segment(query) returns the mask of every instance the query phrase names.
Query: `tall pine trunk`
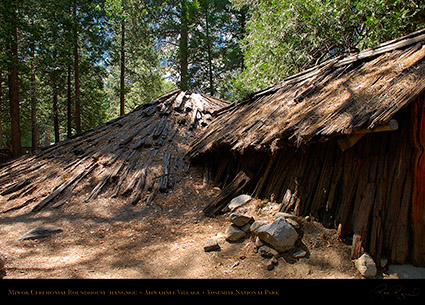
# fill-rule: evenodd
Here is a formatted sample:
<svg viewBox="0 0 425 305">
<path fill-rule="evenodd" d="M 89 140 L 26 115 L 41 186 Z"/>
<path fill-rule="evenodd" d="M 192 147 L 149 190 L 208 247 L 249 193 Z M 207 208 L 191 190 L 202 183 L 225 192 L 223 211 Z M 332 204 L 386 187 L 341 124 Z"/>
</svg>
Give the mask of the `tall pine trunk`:
<svg viewBox="0 0 425 305">
<path fill-rule="evenodd" d="M 56 71 L 53 72 L 52 80 L 53 100 L 53 113 L 54 129 L 55 143 L 56 143 L 60 142 L 59 127 L 58 108 L 58 95 L 57 82 L 57 78 Z"/>
<path fill-rule="evenodd" d="M 78 36 L 78 31 L 77 8 L 77 0 L 75 0 L 74 3 L 73 13 L 74 15 L 74 66 L 75 90 L 75 118 L 74 116 L 76 131 L 77 134 L 81 134 L 82 130 L 81 125 L 81 116 L 80 93 L 80 89 L 79 66 L 79 59 Z"/>
<path fill-rule="evenodd" d="M 72 92 L 71 77 L 71 64 L 68 65 L 67 78 L 67 137 L 70 138 L 72 137 Z"/>
<path fill-rule="evenodd" d="M 31 64 L 31 144 L 32 142 L 31 149 L 32 153 L 35 153 L 38 149 L 38 137 L 37 114 L 37 106 L 36 87 L 35 66 L 34 67 L 35 53 L 35 46 L 33 41 L 31 48 L 32 52 L 31 57 L 32 55 Z"/>
<path fill-rule="evenodd" d="M 18 52 L 18 40 L 17 17 L 16 3 L 12 3 L 9 19 L 10 32 L 9 41 L 9 56 L 10 60 L 8 70 L 8 79 L 9 91 L 10 107 L 11 129 L 11 136 L 12 140 L 11 147 L 13 157 L 17 157 L 21 155 L 22 151 L 21 144 L 20 119 L 19 89 Z"/>
<path fill-rule="evenodd" d="M 125 113 L 125 18 L 123 15 L 121 23 L 121 59 L 120 84 L 120 116 L 124 115 Z"/>
<path fill-rule="evenodd" d="M 179 43 L 180 70 L 180 89 L 184 91 L 188 90 L 188 16 L 187 5 L 186 0 L 181 0 L 181 14 L 180 18 L 181 24 L 181 35 Z"/>
<path fill-rule="evenodd" d="M 2 113 L 3 109 L 2 105 L 3 101 L 2 97 L 3 93 L 3 89 L 2 84 L 3 86 L 3 80 L 2 75 L 3 77 L 3 72 L 0 68 L 0 150 L 2 147 L 2 138 L 3 134 L 2 119 Z"/>
</svg>

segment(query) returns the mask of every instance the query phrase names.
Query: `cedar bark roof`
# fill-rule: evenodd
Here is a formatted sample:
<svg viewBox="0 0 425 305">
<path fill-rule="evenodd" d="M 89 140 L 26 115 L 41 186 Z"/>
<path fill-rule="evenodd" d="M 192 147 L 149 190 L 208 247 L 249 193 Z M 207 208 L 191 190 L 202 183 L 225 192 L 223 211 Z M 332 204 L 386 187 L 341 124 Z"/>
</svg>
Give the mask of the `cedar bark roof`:
<svg viewBox="0 0 425 305">
<path fill-rule="evenodd" d="M 372 129 L 386 123 L 401 109 L 423 92 L 425 85 L 425 29 L 382 44 L 377 47 L 343 58 L 335 58 L 286 79 L 270 87 L 256 93 L 240 103 L 223 108 L 203 135 L 194 142 L 188 156 L 195 158 L 217 146 L 228 146 L 234 151 L 242 153 L 248 148 L 257 150 L 266 149 L 273 149 L 276 140 L 299 146 L 313 141 L 326 140 L 333 136 L 350 134 L 359 129 Z"/>
<path fill-rule="evenodd" d="M 66 203 L 72 195 L 84 201 L 93 200 L 105 191 L 110 196 L 124 196 L 133 204 L 144 201 L 149 204 L 157 192 L 163 192 L 172 188 L 175 182 L 179 180 L 188 168 L 189 164 L 184 158 L 190 143 L 198 133 L 211 121 L 213 113 L 229 103 L 201 94 L 183 92 L 178 89 L 165 94 L 146 104 L 141 105 L 131 112 L 107 123 L 99 126 L 76 137 L 47 148 L 35 155 L 27 155 L 4 164 L 0 165 L 0 213 L 28 207 L 33 211 L 38 211 L 49 205 L 56 207 Z"/>
</svg>

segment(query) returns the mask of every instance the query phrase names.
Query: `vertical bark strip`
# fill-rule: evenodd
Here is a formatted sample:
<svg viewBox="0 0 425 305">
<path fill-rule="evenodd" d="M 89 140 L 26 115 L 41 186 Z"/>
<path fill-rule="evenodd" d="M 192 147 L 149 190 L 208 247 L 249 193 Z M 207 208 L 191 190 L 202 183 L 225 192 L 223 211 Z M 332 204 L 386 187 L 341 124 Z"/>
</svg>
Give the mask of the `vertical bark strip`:
<svg viewBox="0 0 425 305">
<path fill-rule="evenodd" d="M 414 264 L 421 265 L 425 265 L 425 245 L 423 239 L 425 235 L 425 157 L 424 153 L 425 137 L 425 110 L 424 95 L 422 95 L 414 104 L 412 114 L 412 118 L 413 132 L 412 136 L 414 149 L 413 165 L 412 163 L 414 181 L 413 182 L 412 202 L 411 213 L 411 221 L 413 245 L 412 254 L 412 260 Z"/>
</svg>

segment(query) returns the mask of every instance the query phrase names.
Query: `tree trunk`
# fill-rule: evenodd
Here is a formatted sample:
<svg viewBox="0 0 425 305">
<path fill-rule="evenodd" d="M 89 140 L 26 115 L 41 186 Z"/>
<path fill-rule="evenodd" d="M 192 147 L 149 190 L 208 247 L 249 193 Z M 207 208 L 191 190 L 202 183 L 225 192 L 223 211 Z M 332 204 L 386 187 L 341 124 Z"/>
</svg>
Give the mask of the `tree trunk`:
<svg viewBox="0 0 425 305">
<path fill-rule="evenodd" d="M 53 72 L 52 88 L 53 90 L 53 113 L 54 129 L 55 143 L 56 143 L 60 142 L 59 127 L 58 108 L 58 104 L 57 106 L 58 100 L 58 94 L 56 76 L 56 72 Z"/>
<path fill-rule="evenodd" d="M 207 48 L 207 54 L 208 64 L 209 84 L 209 91 L 212 96 L 213 96 L 215 92 L 214 91 L 213 77 L 212 64 L 211 45 L 210 33 L 208 17 L 208 3 L 207 1 L 207 6 L 205 9 L 205 20 L 206 28 Z"/>
<path fill-rule="evenodd" d="M 2 122 L 2 104 L 3 100 L 2 99 L 3 89 L 2 85 L 3 81 L 2 74 L 3 76 L 3 72 L 0 68 L 0 150 L 2 147 L 2 137 L 3 133 Z"/>
<path fill-rule="evenodd" d="M 184 91 L 188 90 L 188 18 L 187 5 L 186 0 L 181 0 L 181 14 L 180 18 L 181 24 L 181 35 L 179 45 L 180 67 L 180 90 Z"/>
<path fill-rule="evenodd" d="M 31 72 L 31 139 L 32 143 L 31 148 L 32 153 L 35 153 L 38 149 L 38 136 L 37 115 L 37 105 L 36 88 L 36 84 L 35 69 L 34 65 L 35 55 L 35 47 L 33 42 L 31 49 L 32 49 Z"/>
<path fill-rule="evenodd" d="M 21 155 L 21 145 L 20 122 L 19 88 L 18 53 L 18 42 L 17 19 L 17 14 L 16 9 L 14 6 L 11 10 L 10 21 L 10 32 L 9 51 L 10 61 L 8 69 L 9 92 L 10 104 L 11 129 L 12 143 L 12 153 L 13 157 L 17 157 Z"/>
<path fill-rule="evenodd" d="M 72 91 L 71 80 L 71 65 L 68 65 L 67 85 L 67 136 L 68 138 L 72 137 L 72 94 L 71 89 Z"/>
<path fill-rule="evenodd" d="M 79 66 L 79 61 L 78 38 L 78 31 L 77 8 L 77 0 L 75 0 L 73 9 L 74 19 L 75 24 L 74 25 L 74 66 L 75 88 L 75 118 L 74 116 L 76 131 L 77 134 L 81 134 L 82 130 L 81 125 L 81 116 L 80 93 L 80 89 Z"/>
<path fill-rule="evenodd" d="M 120 116 L 124 115 L 125 113 L 125 17 L 122 17 L 121 28 L 121 61 L 120 82 Z"/>
</svg>

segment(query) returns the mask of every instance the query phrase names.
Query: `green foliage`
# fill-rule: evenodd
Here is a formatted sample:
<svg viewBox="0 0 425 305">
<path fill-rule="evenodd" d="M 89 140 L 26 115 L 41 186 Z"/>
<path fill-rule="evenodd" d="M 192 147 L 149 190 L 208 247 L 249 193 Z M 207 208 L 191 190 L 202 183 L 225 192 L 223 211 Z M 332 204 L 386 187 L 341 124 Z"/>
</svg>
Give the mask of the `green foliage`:
<svg viewBox="0 0 425 305">
<path fill-rule="evenodd" d="M 424 26 L 424 4 L 418 1 L 388 0 L 277 0 L 260 1 L 254 0 L 233 0 L 234 5 L 239 8 L 248 7 L 251 18 L 246 25 L 247 34 L 241 42 L 245 60 L 246 70 L 237 77 L 235 84 L 237 95 L 241 98 L 253 91 L 270 85 L 283 78 L 330 58 L 354 52 L 376 45 L 381 42 L 409 33 Z"/>
</svg>

